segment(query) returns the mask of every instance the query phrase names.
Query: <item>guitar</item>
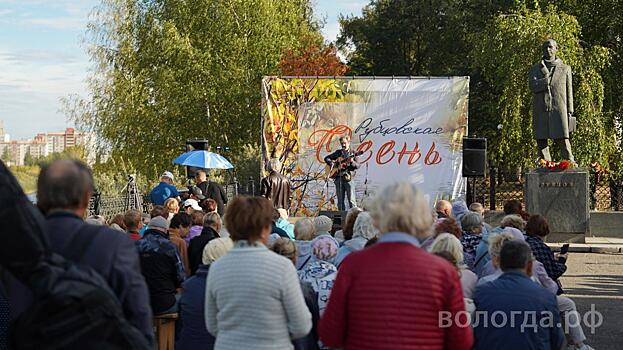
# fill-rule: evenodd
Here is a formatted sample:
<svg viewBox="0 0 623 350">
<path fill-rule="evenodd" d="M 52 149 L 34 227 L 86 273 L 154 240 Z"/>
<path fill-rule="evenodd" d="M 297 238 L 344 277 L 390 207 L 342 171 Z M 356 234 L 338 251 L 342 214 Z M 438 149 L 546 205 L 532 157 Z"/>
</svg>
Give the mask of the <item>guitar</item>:
<svg viewBox="0 0 623 350">
<path fill-rule="evenodd" d="M 327 165 L 325 171 L 328 177 L 332 179 L 336 178 L 340 172 L 344 171 L 351 163 L 354 158 L 359 156 L 363 154 L 363 151 L 359 151 L 354 153 L 347 157 L 339 157 L 334 161 L 334 165 L 332 166 Z M 347 181 L 351 181 L 348 178 Z"/>
</svg>

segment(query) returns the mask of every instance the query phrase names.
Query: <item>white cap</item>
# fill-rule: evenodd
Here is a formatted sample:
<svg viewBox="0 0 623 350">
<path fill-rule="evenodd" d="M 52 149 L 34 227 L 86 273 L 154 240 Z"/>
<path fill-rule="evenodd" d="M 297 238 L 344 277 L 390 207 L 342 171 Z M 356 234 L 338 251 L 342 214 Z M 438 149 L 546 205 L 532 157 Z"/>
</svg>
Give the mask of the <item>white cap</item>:
<svg viewBox="0 0 623 350">
<path fill-rule="evenodd" d="M 195 210 L 202 210 L 197 201 L 198 200 L 192 199 L 186 199 L 188 200 L 184 201 L 183 206 L 184 208 L 191 207 Z"/>
<path fill-rule="evenodd" d="M 166 171 L 160 176 L 163 177 L 167 177 L 171 179 L 173 182 L 174 180 L 174 176 L 170 171 Z"/>
</svg>

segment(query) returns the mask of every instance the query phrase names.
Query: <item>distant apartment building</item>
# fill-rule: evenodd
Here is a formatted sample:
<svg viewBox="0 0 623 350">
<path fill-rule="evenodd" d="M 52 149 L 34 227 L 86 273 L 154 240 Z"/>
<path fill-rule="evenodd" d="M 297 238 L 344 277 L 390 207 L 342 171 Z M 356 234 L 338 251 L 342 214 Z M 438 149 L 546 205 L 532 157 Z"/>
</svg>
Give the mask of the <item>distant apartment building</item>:
<svg viewBox="0 0 623 350">
<path fill-rule="evenodd" d="M 5 161 L 11 165 L 24 165 L 24 161 L 26 154 L 30 154 L 31 157 L 36 158 L 47 156 L 53 153 L 59 153 L 70 147 L 78 145 L 84 145 L 88 152 L 87 160 L 91 163 L 95 162 L 94 145 L 94 139 L 91 133 L 84 133 L 77 131 L 73 128 L 67 128 L 62 132 L 37 134 L 32 140 L 20 141 L 14 141 L 0 142 L 0 154 Z M 3 128 L 0 128 L 0 137 L 4 132 Z"/>
</svg>

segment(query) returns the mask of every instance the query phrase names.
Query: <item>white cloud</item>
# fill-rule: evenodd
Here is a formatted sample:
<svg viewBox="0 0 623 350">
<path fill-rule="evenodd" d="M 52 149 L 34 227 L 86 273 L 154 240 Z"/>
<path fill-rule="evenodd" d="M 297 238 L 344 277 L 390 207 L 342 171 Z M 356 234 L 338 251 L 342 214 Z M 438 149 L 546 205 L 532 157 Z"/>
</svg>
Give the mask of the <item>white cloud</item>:
<svg viewBox="0 0 623 350">
<path fill-rule="evenodd" d="M 54 18 L 29 18 L 21 21 L 20 23 L 26 25 L 31 25 L 51 28 L 54 29 L 64 29 L 81 30 L 86 28 L 86 18 L 66 17 L 56 17 Z"/>
</svg>

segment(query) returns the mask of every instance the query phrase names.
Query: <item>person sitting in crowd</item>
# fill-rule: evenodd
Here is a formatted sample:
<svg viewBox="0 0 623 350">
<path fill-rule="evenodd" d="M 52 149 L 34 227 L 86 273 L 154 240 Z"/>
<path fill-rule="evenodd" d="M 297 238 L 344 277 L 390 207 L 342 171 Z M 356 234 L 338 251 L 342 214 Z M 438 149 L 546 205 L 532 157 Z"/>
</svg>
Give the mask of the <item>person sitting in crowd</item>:
<svg viewBox="0 0 623 350">
<path fill-rule="evenodd" d="M 460 227 L 454 218 L 451 217 L 447 218 L 438 219 L 434 222 L 433 229 L 433 235 L 424 240 L 421 244 L 421 249 L 429 250 L 437 236 L 443 233 L 449 233 L 460 239 L 462 235 Z"/>
<path fill-rule="evenodd" d="M 357 215 L 351 235 L 352 239 L 345 241 L 338 251 L 335 260 L 335 266 L 339 268 L 340 265 L 343 261 L 350 253 L 361 250 L 363 249 L 368 240 L 376 236 L 379 232 L 374 226 L 371 216 L 367 212 L 363 212 Z"/>
<path fill-rule="evenodd" d="M 288 219 L 288 214 L 287 210 L 282 208 L 278 208 L 277 211 L 279 214 L 279 218 L 276 220 L 275 225 L 285 231 L 290 239 L 295 239 L 294 230 L 294 225 L 289 222 Z"/>
<path fill-rule="evenodd" d="M 567 268 L 566 261 L 568 254 L 554 254 L 549 246 L 545 244 L 544 239 L 549 233 L 549 226 L 545 218 L 540 215 L 534 215 L 529 218 L 525 228 L 527 236 L 526 241 L 529 245 L 536 260 L 540 261 L 544 266 L 549 277 L 556 282 L 558 286 L 558 290 L 557 294 L 561 294 L 564 292 L 560 283 L 559 278 L 563 275 Z"/>
<path fill-rule="evenodd" d="M 312 260 L 306 265 L 304 269 L 298 271 L 298 275 L 300 280 L 311 284 L 314 290 L 318 295 L 318 304 L 320 315 L 323 313 L 330 295 L 336 275 L 337 269 L 332 263 L 337 253 L 338 247 L 338 243 L 333 237 L 324 235 L 316 238 L 312 241 Z"/>
<path fill-rule="evenodd" d="M 476 250 L 475 256 L 474 271 L 479 277 L 483 277 L 483 268 L 489 263 L 491 259 L 488 253 L 488 246 L 490 239 L 508 229 L 516 229 L 521 232 L 524 231 L 526 223 L 519 215 L 511 214 L 512 215 L 507 215 L 501 220 L 500 226 L 487 231 L 483 231 L 481 240 Z"/>
<path fill-rule="evenodd" d="M 196 237 L 200 235 L 204 228 L 203 224 L 204 212 L 200 210 L 192 211 L 191 217 L 192 225 L 187 236 L 184 239 L 189 246 L 191 240 Z"/>
<path fill-rule="evenodd" d="M 225 212 L 225 205 L 227 204 L 228 200 L 226 193 L 223 187 L 219 184 L 215 182 L 207 180 L 207 174 L 204 170 L 200 170 L 196 172 L 195 177 L 196 186 L 200 188 L 203 194 L 208 198 L 213 199 L 217 204 L 217 211 L 222 218 Z"/>
<path fill-rule="evenodd" d="M 172 173 L 166 170 L 161 176 L 159 185 L 155 186 L 150 193 L 150 198 L 151 202 L 155 205 L 163 205 L 166 200 L 170 198 L 174 198 L 180 200 L 180 195 L 176 188 L 173 184 L 174 180 L 174 177 Z"/>
<path fill-rule="evenodd" d="M 197 236 L 190 240 L 190 243 L 188 247 L 188 251 L 190 266 L 190 272 L 193 276 L 202 261 L 203 253 L 206 244 L 212 240 L 219 237 L 219 233 L 222 226 L 222 221 L 217 212 L 209 212 L 204 215 L 202 225 L 202 230 L 199 236 Z"/>
<path fill-rule="evenodd" d="M 315 229 L 313 221 L 309 218 L 302 218 L 295 223 L 294 227 L 294 231 L 296 240 L 295 243 L 297 246 L 298 256 L 296 262 L 296 268 L 300 271 L 311 259 L 311 241 L 313 240 L 315 233 Z"/>
<path fill-rule="evenodd" d="M 240 196 L 233 199 L 226 209 L 225 222 L 232 239 L 235 243 L 233 249 L 211 265 L 207 279 L 205 317 L 208 331 L 216 337 L 215 348 L 220 349 L 253 349 L 257 350 L 290 349 L 292 339 L 302 338 L 308 334 L 312 326 L 311 315 L 305 304 L 295 269 L 291 261 L 268 250 L 266 246 L 271 230 L 273 207 L 270 201 L 262 197 L 250 197 Z"/>
<path fill-rule="evenodd" d="M 185 278 L 184 267 L 176 247 L 169 239 L 169 235 L 168 231 L 169 225 L 165 218 L 157 216 L 150 220 L 148 227 L 142 239 L 136 242 L 140 257 L 142 273 L 147 283 L 149 290 L 150 301 L 153 313 L 157 315 L 177 312 L 179 296 L 176 292 Z"/>
<path fill-rule="evenodd" d="M 325 235 L 331 236 L 331 231 L 333 227 L 333 222 L 329 217 L 324 215 L 319 215 L 321 216 L 318 216 L 313 219 L 314 223 L 315 231 L 315 237 L 317 237 Z"/>
<path fill-rule="evenodd" d="M 165 202 L 163 206 L 167 209 L 168 213 L 168 215 L 167 220 L 170 222 L 174 215 L 178 213 L 180 208 L 178 200 L 174 198 L 170 198 L 165 201 Z"/>
<path fill-rule="evenodd" d="M 188 236 L 191 225 L 191 217 L 187 214 L 182 212 L 174 215 L 170 222 L 168 231 L 169 233 L 169 239 L 176 247 L 181 260 L 183 264 L 186 276 L 190 276 L 190 268 L 188 248 L 184 238 Z"/>
<path fill-rule="evenodd" d="M 488 231 L 492 229 L 492 228 L 488 223 L 484 222 L 484 218 L 485 210 L 484 205 L 478 202 L 473 202 L 468 206 L 469 211 L 474 212 L 480 215 L 483 219 L 484 228 Z"/>
<path fill-rule="evenodd" d="M 564 339 L 563 333 L 560 327 L 560 318 L 558 306 L 555 296 L 531 280 L 530 276 L 532 269 L 532 253 L 528 244 L 518 240 L 509 240 L 502 245 L 499 258 L 500 268 L 504 273 L 493 281 L 484 284 L 477 287 L 474 300 L 478 312 L 492 322 L 475 319 L 474 333 L 476 340 L 476 349 L 522 349 L 549 349 L 556 350 L 561 349 Z M 493 324 L 493 318 L 497 314 L 503 314 L 508 322 L 499 323 L 500 317 Z M 525 330 L 526 324 L 535 329 Z M 511 317 L 515 322 L 510 322 Z"/>
<path fill-rule="evenodd" d="M 515 200 L 510 200 L 505 203 L 503 210 L 506 215 L 517 215 L 521 217 L 524 221 L 528 220 L 530 216 L 526 211 L 524 211 L 522 202 L 518 200 L 514 199 Z"/>
<path fill-rule="evenodd" d="M 197 268 L 193 276 L 185 281 L 182 285 L 182 291 L 179 304 L 179 310 L 181 326 L 179 335 L 176 342 L 176 350 L 192 350 L 199 349 L 210 350 L 214 349 L 215 337 L 207 331 L 205 320 L 205 300 L 206 282 L 209 270 L 211 264 L 224 255 L 233 247 L 233 242 L 228 238 L 218 238 L 205 245 L 205 252 L 202 252 L 204 258 L 202 262 Z M 217 213 L 209 213 L 217 216 Z"/>
<path fill-rule="evenodd" d="M 320 317 L 318 303 L 318 294 L 314 290 L 310 282 L 300 281 L 301 289 L 308 309 L 312 316 L 312 329 L 306 337 L 293 340 L 294 350 L 318 350 L 318 346 L 317 325 Z M 279 238 L 272 243 L 270 249 L 274 252 L 291 260 L 295 266 L 297 262 L 297 247 L 294 241 L 283 238 Z"/>
<path fill-rule="evenodd" d="M 461 225 L 462 230 L 464 230 L 462 227 L 462 222 L 461 220 L 463 216 L 469 212 L 468 208 L 466 204 L 463 200 L 456 200 L 452 205 L 452 217 L 456 219 L 458 224 Z"/>
<path fill-rule="evenodd" d="M 126 228 L 123 218 L 124 220 L 124 214 L 116 214 L 108 223 L 108 225 L 112 228 L 121 232 L 126 232 Z"/>
<path fill-rule="evenodd" d="M 291 239 L 291 238 L 286 231 L 279 227 L 278 228 L 277 222 L 282 218 L 277 210 L 278 209 L 274 209 L 272 215 L 272 219 L 271 234 L 275 234 L 279 236 L 280 237 Z"/>
<path fill-rule="evenodd" d="M 345 241 L 352 239 L 353 233 L 353 229 L 355 221 L 357 217 L 363 210 L 357 207 L 350 208 L 348 211 L 341 230 L 336 231 L 334 236 L 341 246 Z"/>
<path fill-rule="evenodd" d="M 190 215 L 196 211 L 201 211 L 203 210 L 199 204 L 196 199 L 188 198 L 190 199 L 186 199 L 183 203 L 183 209 L 186 213 Z"/>
<path fill-rule="evenodd" d="M 455 268 L 458 270 L 464 298 L 473 299 L 473 295 L 478 279 L 475 273 L 469 270 L 465 264 L 464 265 L 463 247 L 458 238 L 451 234 L 447 233 L 441 233 L 435 240 L 430 249 L 430 253 L 448 252 L 452 257 L 452 259 L 455 263 Z"/>
<path fill-rule="evenodd" d="M 128 234 L 131 239 L 135 241 L 141 239 L 141 234 L 140 236 L 139 231 L 143 228 L 142 215 L 138 210 L 132 209 L 127 211 L 124 215 L 124 223 Z"/>
<path fill-rule="evenodd" d="M 445 200 L 438 200 L 435 206 L 435 211 L 437 215 L 437 219 L 449 218 L 453 218 L 452 211 L 452 205 L 449 201 Z"/>
<path fill-rule="evenodd" d="M 419 348 L 465 350 L 471 349 L 473 342 L 472 331 L 469 326 L 458 326 L 468 324 L 459 277 L 454 267 L 439 257 L 430 254 L 419 247 L 419 242 L 429 236 L 432 224 L 432 217 L 426 200 L 413 184 L 401 181 L 379 190 L 369 205 L 370 214 L 381 234 L 377 243 L 365 249 L 351 254 L 342 263 L 331 293 L 331 297 L 318 326 L 320 339 L 327 347 L 349 349 L 414 349 Z M 448 327 L 439 327 L 439 316 L 442 311 L 448 312 L 450 319 L 455 321 Z"/>
<path fill-rule="evenodd" d="M 218 212 L 218 208 L 217 203 L 216 201 L 210 198 L 206 198 L 205 200 L 200 203 L 200 205 L 205 213 L 215 212 L 216 213 Z"/>
<path fill-rule="evenodd" d="M 464 256 L 464 262 L 470 270 L 474 270 L 476 248 L 477 248 L 482 238 L 482 231 L 483 223 L 482 218 L 479 214 L 468 212 L 461 217 L 462 235 L 460 241 L 463 246 Z"/>
<path fill-rule="evenodd" d="M 56 160 L 47 165 L 42 166 L 37 182 L 37 207 L 46 215 L 45 228 L 52 251 L 66 258 L 74 256 L 75 252 L 68 250 L 76 239 L 88 237 L 89 245 L 85 248 L 79 263 L 90 266 L 104 278 L 119 300 L 127 320 L 142 333 L 149 342 L 153 342 L 152 315 L 149 305 L 149 296 L 146 282 L 141 273 L 138 254 L 132 241 L 123 233 L 104 226 L 94 228 L 83 221 L 94 186 L 92 173 L 88 166 L 78 160 Z M 9 296 L 12 315 L 19 316 L 31 302 L 31 292 L 24 287 L 15 297 Z"/>
</svg>

